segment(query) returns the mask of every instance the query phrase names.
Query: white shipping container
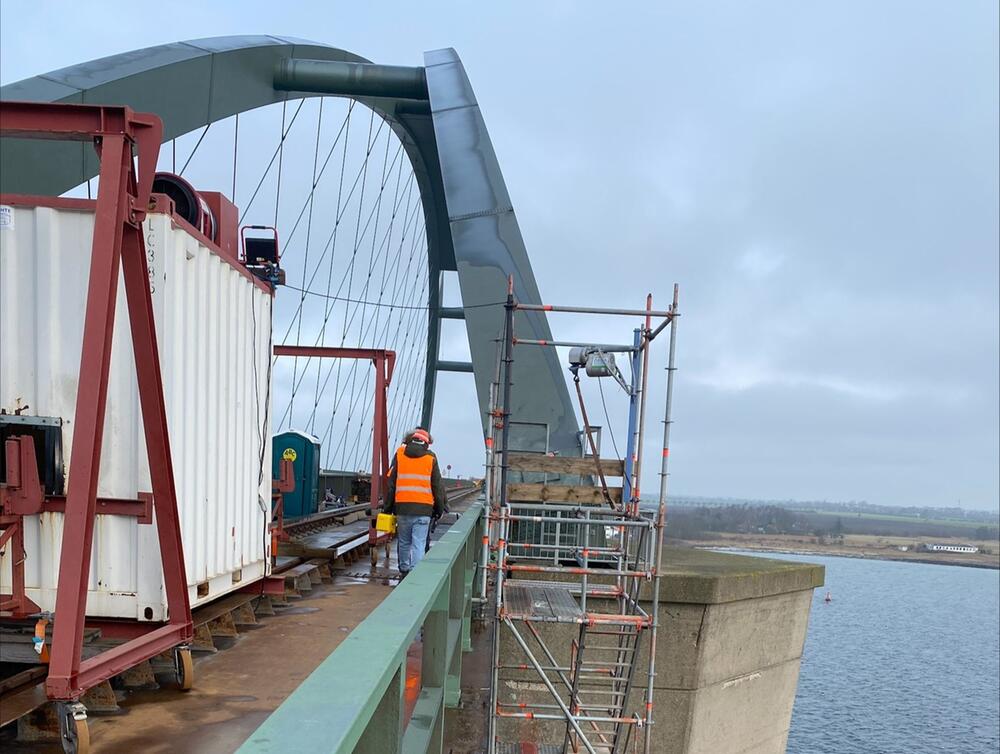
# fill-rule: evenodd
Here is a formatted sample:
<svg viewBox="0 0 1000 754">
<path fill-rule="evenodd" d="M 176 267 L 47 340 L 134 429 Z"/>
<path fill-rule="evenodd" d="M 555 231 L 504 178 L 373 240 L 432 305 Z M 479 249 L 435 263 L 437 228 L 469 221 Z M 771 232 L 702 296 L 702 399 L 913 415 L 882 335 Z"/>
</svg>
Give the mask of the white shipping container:
<svg viewBox="0 0 1000 754">
<path fill-rule="evenodd" d="M 248 584 L 269 572 L 270 540 L 268 532 L 271 486 L 270 376 L 272 295 L 234 263 L 167 214 L 149 214 L 144 227 L 186 569 L 192 607 Z M 92 203 L 56 201 L 56 206 L 14 206 L 0 233 L 0 408 L 10 414 L 27 405 L 26 416 L 61 418 L 65 478 L 72 474 L 72 439 L 94 218 Z M 97 515 L 87 603 L 87 615 L 165 621 L 167 610 L 155 523 L 143 526 L 132 516 Z M 151 490 L 124 290 L 119 283 L 98 496 L 131 499 Z M 26 595 L 44 610 L 54 610 L 64 516 L 59 512 L 25 517 Z M 0 560 L 0 593 L 11 593 L 10 548 Z"/>
</svg>

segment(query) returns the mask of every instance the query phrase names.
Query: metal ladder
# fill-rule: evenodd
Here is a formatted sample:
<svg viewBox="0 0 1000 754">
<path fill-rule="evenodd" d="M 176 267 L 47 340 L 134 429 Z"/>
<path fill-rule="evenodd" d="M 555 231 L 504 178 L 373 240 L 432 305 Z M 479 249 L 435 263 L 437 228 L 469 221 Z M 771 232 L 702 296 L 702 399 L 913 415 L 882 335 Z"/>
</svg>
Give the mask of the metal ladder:
<svg viewBox="0 0 1000 754">
<path fill-rule="evenodd" d="M 588 716 L 599 716 L 609 718 L 602 723 L 588 720 L 585 730 L 596 751 L 617 754 L 623 751 L 629 739 L 631 724 L 623 722 L 627 719 L 626 706 L 631 689 L 643 630 L 641 625 L 627 624 L 595 630 L 584 624 L 580 629 L 580 635 L 573 648 L 575 661 L 571 681 L 571 698 L 575 712 Z M 580 750 L 582 742 L 568 724 L 563 750 L 576 752 Z"/>
</svg>

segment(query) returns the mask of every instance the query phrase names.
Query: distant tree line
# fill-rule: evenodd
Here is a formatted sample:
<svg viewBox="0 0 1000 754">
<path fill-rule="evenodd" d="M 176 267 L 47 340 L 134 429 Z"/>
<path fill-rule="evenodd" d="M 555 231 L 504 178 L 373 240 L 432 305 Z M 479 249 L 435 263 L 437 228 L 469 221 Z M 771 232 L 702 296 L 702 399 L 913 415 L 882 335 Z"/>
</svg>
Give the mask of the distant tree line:
<svg viewBox="0 0 1000 754">
<path fill-rule="evenodd" d="M 780 507 L 795 511 L 817 511 L 847 515 L 866 514 L 911 517 L 921 519 L 951 519 L 972 522 L 982 522 L 985 526 L 1000 527 L 1000 514 L 990 511 L 965 509 L 957 507 L 911 506 L 896 506 L 873 504 L 863 500 L 859 501 L 831 502 L 832 501 L 770 500 L 702 497 L 674 495 L 671 499 L 672 505 L 682 507 L 724 507 L 744 505 L 763 507 Z"/>
<path fill-rule="evenodd" d="M 710 539 L 718 533 L 750 533 L 773 534 L 808 533 L 808 523 L 803 515 L 778 506 L 756 506 L 743 504 L 717 507 L 702 506 L 690 508 L 676 507 L 669 512 L 667 531 L 669 537 L 681 539 Z"/>
<path fill-rule="evenodd" d="M 996 540 L 1000 539 L 1000 530 L 998 527 L 984 526 L 980 526 L 975 529 L 975 538 L 978 540 Z"/>
<path fill-rule="evenodd" d="M 808 511 L 795 511 L 778 505 L 756 505 L 745 503 L 720 506 L 675 506 L 669 509 L 667 536 L 676 539 L 711 539 L 722 533 L 769 534 L 792 534 L 832 540 L 840 539 L 846 534 L 859 534 L 900 537 L 953 537 L 995 541 L 1000 539 L 1000 529 L 995 526 L 984 525 L 972 529 L 965 525 L 934 521 L 868 518 L 857 514 L 840 516 Z"/>
</svg>

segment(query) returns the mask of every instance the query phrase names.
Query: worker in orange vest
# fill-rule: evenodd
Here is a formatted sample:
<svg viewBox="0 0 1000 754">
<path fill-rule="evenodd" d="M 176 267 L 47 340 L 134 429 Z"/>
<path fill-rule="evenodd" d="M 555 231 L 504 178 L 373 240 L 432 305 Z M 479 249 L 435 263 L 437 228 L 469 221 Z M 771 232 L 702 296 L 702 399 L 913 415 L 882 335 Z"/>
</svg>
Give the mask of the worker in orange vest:
<svg viewBox="0 0 1000 754">
<path fill-rule="evenodd" d="M 440 517 L 444 512 L 446 501 L 445 488 L 436 455 L 428 448 L 432 441 L 430 433 L 425 429 L 419 427 L 406 435 L 403 443 L 397 450 L 390 466 L 384 509 L 386 513 L 396 514 L 397 520 L 397 537 L 398 567 L 403 579 L 423 557 L 428 539 L 431 519 Z"/>
</svg>

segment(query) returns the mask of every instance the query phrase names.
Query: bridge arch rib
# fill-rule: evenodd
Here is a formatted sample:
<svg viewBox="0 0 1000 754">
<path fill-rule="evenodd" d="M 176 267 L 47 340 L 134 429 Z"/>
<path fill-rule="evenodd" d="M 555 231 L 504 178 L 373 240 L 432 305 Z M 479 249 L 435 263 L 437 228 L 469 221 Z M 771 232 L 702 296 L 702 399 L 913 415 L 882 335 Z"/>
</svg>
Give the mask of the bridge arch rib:
<svg viewBox="0 0 1000 754">
<path fill-rule="evenodd" d="M 76 103 L 125 104 L 136 110 L 154 112 L 163 120 L 166 141 L 224 119 L 267 105 L 310 96 L 345 96 L 364 104 L 387 122 L 402 144 L 411 163 L 420 192 L 426 228 L 428 256 L 428 329 L 423 418 L 429 425 L 434 404 L 441 316 L 465 318 L 481 417 L 485 430 L 490 386 L 495 366 L 496 340 L 502 325 L 502 308 L 488 305 L 501 300 L 507 275 L 513 275 L 519 300 L 540 304 L 539 293 L 509 195 L 476 98 L 458 54 L 450 49 L 427 52 L 422 69 L 376 66 L 356 54 L 314 42 L 273 36 L 236 36 L 179 42 L 106 57 L 0 87 L 0 99 Z M 89 145 L 69 142 L 41 145 L 36 142 L 0 139 L 0 192 L 59 195 L 97 174 L 97 161 Z M 531 349 L 517 355 L 514 414 L 533 416 L 547 425 L 547 449 L 574 454 L 579 452 L 577 423 L 558 360 L 550 349 Z M 464 310 L 441 310 L 441 274 L 446 271 L 457 271 Z M 552 339 L 544 313 L 518 313 L 516 329 L 526 337 Z"/>
</svg>

